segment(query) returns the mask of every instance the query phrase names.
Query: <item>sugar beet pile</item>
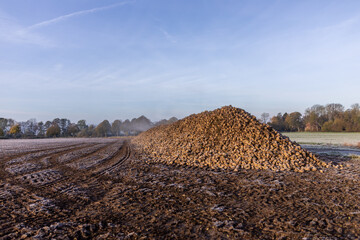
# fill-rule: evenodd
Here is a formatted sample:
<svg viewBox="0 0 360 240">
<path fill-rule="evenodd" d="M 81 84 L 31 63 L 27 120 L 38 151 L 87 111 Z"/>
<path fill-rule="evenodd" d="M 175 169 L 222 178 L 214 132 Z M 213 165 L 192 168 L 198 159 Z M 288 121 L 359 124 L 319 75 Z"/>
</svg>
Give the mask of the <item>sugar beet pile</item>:
<svg viewBox="0 0 360 240">
<path fill-rule="evenodd" d="M 299 172 L 310 171 L 314 171 L 321 167 L 327 167 L 328 164 L 318 159 L 311 153 L 301 148 L 298 144 L 294 143 L 267 125 L 261 123 L 252 115 L 241 109 L 230 106 L 228 106 L 212 111 L 206 111 L 199 114 L 193 114 L 170 125 L 161 126 L 153 128 L 141 134 L 132 141 L 138 146 L 144 157 L 149 161 L 162 162 L 168 164 L 176 164 L 200 167 L 205 167 L 213 169 L 221 169 L 238 170 L 239 168 L 248 169 L 254 169 L 287 170 Z"/>
</svg>

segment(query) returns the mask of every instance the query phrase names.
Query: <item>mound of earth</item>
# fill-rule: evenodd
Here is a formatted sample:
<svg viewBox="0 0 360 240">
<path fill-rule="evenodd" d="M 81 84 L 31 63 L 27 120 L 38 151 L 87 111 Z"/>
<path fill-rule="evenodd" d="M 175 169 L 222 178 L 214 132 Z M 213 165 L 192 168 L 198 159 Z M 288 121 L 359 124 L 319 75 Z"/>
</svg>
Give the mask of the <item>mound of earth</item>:
<svg viewBox="0 0 360 240">
<path fill-rule="evenodd" d="M 314 171 L 321 167 L 327 167 L 328 164 L 316 158 L 316 156 L 300 147 L 299 145 L 291 141 L 269 126 L 261 123 L 252 115 L 241 109 L 230 106 L 228 106 L 212 111 L 206 111 L 199 114 L 194 114 L 169 125 L 155 127 L 141 134 L 132 141 L 138 146 L 147 161 L 162 162 L 168 164 L 177 164 L 198 167 L 205 167 L 213 169 L 227 169 L 236 171 L 240 168 L 249 169 L 268 169 L 278 171 L 294 171 L 299 172 L 310 171 Z"/>
</svg>

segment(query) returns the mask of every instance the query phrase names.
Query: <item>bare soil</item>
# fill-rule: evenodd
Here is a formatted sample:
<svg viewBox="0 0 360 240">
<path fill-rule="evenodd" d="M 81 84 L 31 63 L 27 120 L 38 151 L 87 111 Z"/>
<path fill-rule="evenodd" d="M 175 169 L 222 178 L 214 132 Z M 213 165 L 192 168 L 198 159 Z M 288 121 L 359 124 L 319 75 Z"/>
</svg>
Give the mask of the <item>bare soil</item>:
<svg viewBox="0 0 360 240">
<path fill-rule="evenodd" d="M 128 139 L 82 139 L 81 141 L 68 139 L 41 145 L 35 140 L 24 145 L 0 141 L 0 239 L 183 239 L 356 239 L 360 239 L 360 160 L 343 157 L 319 156 L 321 160 L 331 163 L 331 167 L 323 169 L 323 174 L 319 171 L 301 173 L 290 171 L 277 172 L 269 170 L 241 169 L 237 172 L 225 170 L 218 171 L 186 166 L 164 164 L 160 162 L 146 162 L 140 159 Z"/>
</svg>

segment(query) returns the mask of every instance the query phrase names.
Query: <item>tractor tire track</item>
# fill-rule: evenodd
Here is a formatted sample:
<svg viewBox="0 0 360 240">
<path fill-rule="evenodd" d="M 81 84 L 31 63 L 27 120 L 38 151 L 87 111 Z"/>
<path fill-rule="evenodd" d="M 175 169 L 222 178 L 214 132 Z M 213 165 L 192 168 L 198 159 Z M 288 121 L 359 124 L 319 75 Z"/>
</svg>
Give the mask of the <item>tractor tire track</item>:
<svg viewBox="0 0 360 240">
<path fill-rule="evenodd" d="M 23 157 L 27 155 L 36 154 L 40 154 L 44 152 L 48 152 L 53 150 L 57 151 L 63 149 L 67 149 L 83 145 L 87 145 L 83 143 L 78 143 L 76 144 L 72 144 L 68 146 L 58 145 L 60 146 L 55 146 L 39 150 L 37 149 L 33 149 L 29 151 L 25 151 L 20 153 L 12 154 L 5 154 L 4 161 L 7 162 L 11 161 L 11 160 Z"/>
<path fill-rule="evenodd" d="M 55 153 L 46 154 L 52 158 L 51 168 L 49 168 L 19 176 L 10 176 L 7 182 L 15 186 L 19 186 L 28 192 L 44 198 L 45 206 L 49 202 L 54 203 L 56 207 L 52 213 L 51 222 L 60 222 L 65 220 L 67 216 L 75 214 L 97 198 L 97 195 L 102 195 L 110 189 L 104 187 L 101 181 L 98 181 L 99 177 L 92 178 L 94 174 L 88 173 L 88 169 L 75 169 L 66 165 L 70 163 L 83 160 L 93 156 L 105 156 L 107 152 L 109 155 L 101 160 L 99 164 L 92 167 L 97 170 L 99 166 L 104 166 L 115 159 L 121 160 L 100 172 L 99 175 L 103 174 L 108 169 L 113 169 L 127 159 L 127 156 L 123 157 L 124 142 L 116 141 L 110 144 L 96 145 L 89 146 L 89 144 L 76 148 L 69 149 Z M 25 214 L 22 218 L 23 223 L 30 226 L 42 226 L 48 224 L 49 218 L 48 214 L 44 214 L 41 209 L 33 214 Z M 22 196 L 24 194 L 12 194 L 11 198 L 17 198 L 17 204 L 8 207 L 7 211 L 3 211 L 2 216 L 7 213 L 32 210 L 30 206 L 34 206 L 39 203 L 31 203 Z M 12 238 L 11 232 L 20 231 L 16 227 L 14 222 L 9 222 L 8 218 L 4 217 L 5 221 L 0 221 L 0 228 L 1 230 L 0 239 L 5 236 Z M 55 160 L 62 156 L 75 152 L 76 157 L 70 157 L 69 161 L 59 162 Z M 85 154 L 80 154 L 85 148 L 90 148 L 90 151 L 85 151 Z M 125 153 L 130 152 L 126 150 Z"/>
<path fill-rule="evenodd" d="M 94 172 L 91 176 L 91 178 L 96 178 L 110 172 L 114 170 L 122 164 L 129 158 L 131 154 L 131 150 L 128 142 L 125 142 L 121 148 L 116 155 L 111 157 L 108 162 L 113 159 L 115 159 L 115 163 L 109 166 L 110 167 L 101 168 L 100 166 L 100 170 Z"/>
</svg>

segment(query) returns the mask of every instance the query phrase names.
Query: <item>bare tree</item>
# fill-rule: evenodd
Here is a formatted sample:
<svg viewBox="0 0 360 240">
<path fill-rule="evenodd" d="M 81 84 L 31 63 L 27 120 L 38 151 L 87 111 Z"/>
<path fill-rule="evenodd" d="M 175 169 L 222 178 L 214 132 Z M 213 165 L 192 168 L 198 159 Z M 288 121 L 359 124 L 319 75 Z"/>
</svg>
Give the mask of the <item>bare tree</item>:
<svg viewBox="0 0 360 240">
<path fill-rule="evenodd" d="M 120 120 L 116 120 L 112 123 L 111 130 L 113 135 L 116 136 L 120 136 L 120 132 L 121 122 Z"/>
<path fill-rule="evenodd" d="M 287 116 L 285 120 L 286 125 L 288 129 L 286 130 L 291 131 L 300 131 L 304 128 L 304 124 L 302 118 L 302 114 L 299 112 L 293 112 L 288 115 Z"/>
<path fill-rule="evenodd" d="M 262 113 L 261 116 L 260 122 L 261 120 L 261 122 L 266 124 L 268 121 L 270 116 L 269 113 Z"/>
<path fill-rule="evenodd" d="M 343 113 L 344 111 L 344 106 L 338 103 L 330 103 L 332 104 L 327 104 L 325 107 L 326 112 L 328 120 L 334 121 L 336 117 L 337 117 Z"/>
</svg>

